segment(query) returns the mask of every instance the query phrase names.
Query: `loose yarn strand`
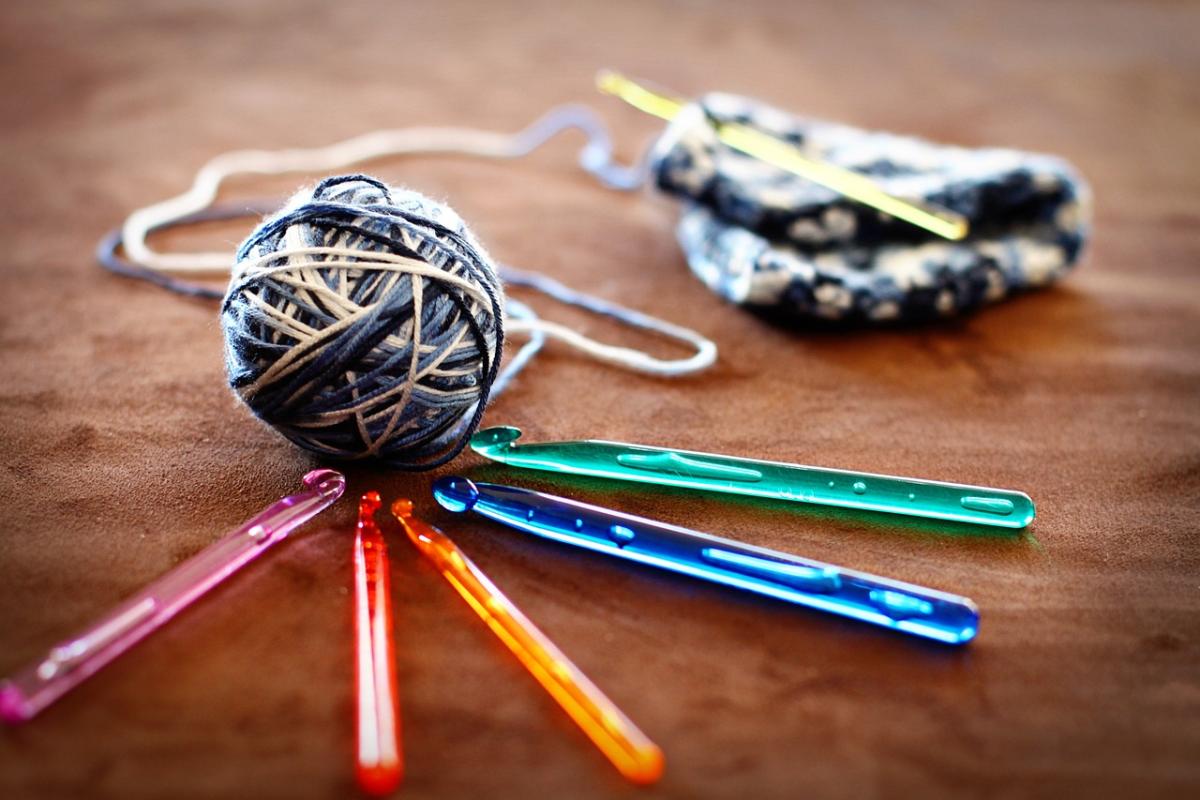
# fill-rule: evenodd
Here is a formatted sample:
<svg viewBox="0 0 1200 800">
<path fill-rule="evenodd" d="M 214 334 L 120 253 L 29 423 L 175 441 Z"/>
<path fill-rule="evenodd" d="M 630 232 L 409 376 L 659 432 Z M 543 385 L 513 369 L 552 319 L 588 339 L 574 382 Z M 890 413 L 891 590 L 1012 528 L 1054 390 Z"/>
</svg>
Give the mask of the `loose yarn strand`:
<svg viewBox="0 0 1200 800">
<path fill-rule="evenodd" d="M 466 128 L 424 127 L 373 132 L 322 148 L 271 151 L 245 150 L 218 155 L 199 170 L 191 188 L 177 196 L 130 213 L 122 228 L 122 244 L 131 261 L 164 273 L 221 274 L 229 272 L 229 255 L 224 253 L 163 254 L 152 249 L 146 241 L 148 233 L 212 206 L 223 183 L 237 175 L 279 175 L 291 173 L 331 172 L 385 157 L 424 154 L 454 154 L 506 160 L 527 156 L 560 133 L 577 128 L 588 136 L 578 160 L 581 166 L 611 188 L 633 190 L 644 182 L 644 165 L 626 168 L 613 164 L 611 139 L 593 112 L 585 106 L 565 105 L 554 109 L 522 131 L 512 135 Z"/>
<path fill-rule="evenodd" d="M 163 254 L 149 247 L 148 234 L 180 225 L 238 216 L 236 206 L 213 206 L 223 183 L 235 176 L 330 171 L 389 156 L 442 153 L 510 160 L 528 155 L 561 133 L 575 128 L 587 136 L 578 158 L 580 166 L 610 188 L 628 191 L 642 186 L 647 173 L 646 162 L 626 167 L 614 163 L 611 137 L 598 117 L 587 106 L 565 105 L 554 109 L 520 132 L 509 134 L 459 128 L 415 128 L 374 132 L 322 148 L 273 151 L 247 150 L 219 155 L 201 168 L 188 192 L 131 213 L 119 233 L 113 232 L 101 242 L 96 255 L 102 265 L 119 274 L 148 281 L 185 295 L 220 298 L 225 293 L 183 280 L 176 276 L 202 277 L 229 273 L 230 254 L 212 252 Z M 694 355 L 678 359 L 660 359 L 640 350 L 602 343 L 563 325 L 540 318 L 529 306 L 509 300 L 509 331 L 530 337 L 527 342 L 497 377 L 491 396 L 501 393 L 550 338 L 560 342 L 596 360 L 631 371 L 660 376 L 680 376 L 707 368 L 716 360 L 716 345 L 695 331 L 566 287 L 552 278 L 504 266 L 501 276 L 509 283 L 531 288 L 556 300 L 680 342 L 694 349 Z M 410 276 L 436 277 L 482 300 L 473 282 L 444 272 L 411 258 L 373 251 L 373 268 Z M 288 276 L 295 266 L 277 251 L 239 262 L 239 278 L 230 289 L 279 273 L 284 286 L 308 279 Z M 286 250 L 291 257 L 320 258 L 323 268 L 354 268 L 363 253 L 353 248 L 311 246 Z M 304 294 L 336 295 L 330 288 L 318 284 L 304 287 Z M 262 213 L 262 205 L 254 204 L 243 213 Z M 117 248 L 123 248 L 128 259 L 117 257 Z"/>
<path fill-rule="evenodd" d="M 527 320 L 510 320 L 507 329 L 510 333 L 540 334 L 557 340 L 575 348 L 597 360 L 634 371 L 666 377 L 677 376 L 705 369 L 715 362 L 717 349 L 714 343 L 694 331 L 575 290 L 547 276 L 501 265 L 500 274 L 505 283 L 531 288 L 565 304 L 576 306 L 596 314 L 614 319 L 630 327 L 654 332 L 692 346 L 696 352 L 690 358 L 670 360 L 658 359 L 640 350 L 604 344 L 563 325 L 539 318 Z"/>
</svg>

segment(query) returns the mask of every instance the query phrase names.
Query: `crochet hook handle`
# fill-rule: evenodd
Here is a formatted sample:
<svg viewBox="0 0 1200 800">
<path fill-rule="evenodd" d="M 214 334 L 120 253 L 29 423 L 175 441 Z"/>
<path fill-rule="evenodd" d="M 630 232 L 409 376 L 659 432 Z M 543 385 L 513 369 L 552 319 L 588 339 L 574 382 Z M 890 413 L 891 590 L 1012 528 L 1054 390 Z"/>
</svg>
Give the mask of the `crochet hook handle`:
<svg viewBox="0 0 1200 800">
<path fill-rule="evenodd" d="M 434 482 L 433 495 L 444 508 L 454 512 L 472 511 L 507 526 L 550 539 L 791 602 L 796 604 L 949 644 L 963 644 L 975 637 L 979 622 L 978 608 L 969 599 L 682 528 L 527 489 L 488 483 L 475 483 L 463 477 L 447 477 Z"/>
<path fill-rule="evenodd" d="M 593 440 L 515 444 L 522 431 L 504 425 L 479 431 L 471 438 L 470 447 L 483 456 L 516 467 L 792 501 L 813 504 L 1018 529 L 1027 526 L 1035 516 L 1034 504 L 1027 494 L 1017 491 L 818 467 L 624 443 Z"/>
<path fill-rule="evenodd" d="M 402 498 L 393 503 L 392 512 L 418 550 L 429 559 L 468 604 L 622 774 L 634 783 L 651 784 L 661 776 L 664 764 L 662 751 L 543 633 L 496 586 L 445 533 L 414 516 L 411 501 Z"/>
<path fill-rule="evenodd" d="M 395 790 L 403 777 L 403 766 L 390 585 L 390 566 L 385 539 L 374 518 L 381 505 L 380 495 L 374 490 L 361 495 L 353 550 L 356 729 L 356 778 L 363 793 L 374 796 L 383 796 Z"/>
<path fill-rule="evenodd" d="M 45 655 L 0 684 L 0 719 L 11 724 L 26 721 L 171 619 L 175 615 L 309 519 L 335 502 L 345 490 L 345 478 L 338 472 L 321 468 L 304 476 L 305 491 L 281 499 L 222 538 L 141 590 L 79 633 L 50 648 Z"/>
</svg>

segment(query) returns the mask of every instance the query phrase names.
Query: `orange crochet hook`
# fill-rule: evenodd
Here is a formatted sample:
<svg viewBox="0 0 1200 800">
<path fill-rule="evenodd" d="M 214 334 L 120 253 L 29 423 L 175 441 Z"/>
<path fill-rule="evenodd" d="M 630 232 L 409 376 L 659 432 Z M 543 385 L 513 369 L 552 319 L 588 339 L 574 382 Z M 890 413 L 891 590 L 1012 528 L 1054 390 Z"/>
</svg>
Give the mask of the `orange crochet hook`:
<svg viewBox="0 0 1200 800">
<path fill-rule="evenodd" d="M 366 793 L 379 796 L 393 791 L 401 781 L 402 767 L 399 727 L 398 700 L 390 596 L 389 565 L 385 543 L 373 516 L 382 504 L 379 494 L 373 490 L 361 496 L 354 548 L 355 645 L 357 741 L 356 745 L 356 778 L 361 789 Z"/>
<path fill-rule="evenodd" d="M 398 499 L 390 509 L 418 550 L 431 561 L 446 579 L 621 773 L 636 784 L 654 783 L 663 773 L 664 760 L 661 750 L 631 721 L 538 629 L 520 611 L 444 533 L 412 515 L 411 500 Z"/>
</svg>

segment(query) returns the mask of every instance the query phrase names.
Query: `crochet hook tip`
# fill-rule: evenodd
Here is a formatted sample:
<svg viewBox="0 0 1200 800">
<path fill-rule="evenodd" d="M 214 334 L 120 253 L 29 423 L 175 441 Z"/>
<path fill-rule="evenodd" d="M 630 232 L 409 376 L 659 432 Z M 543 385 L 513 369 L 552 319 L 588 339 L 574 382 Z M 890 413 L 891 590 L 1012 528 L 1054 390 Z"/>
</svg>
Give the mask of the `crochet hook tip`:
<svg viewBox="0 0 1200 800">
<path fill-rule="evenodd" d="M 468 479 L 458 476 L 439 478 L 433 485 L 432 490 L 436 500 L 442 507 L 452 512 L 461 513 L 468 511 L 473 508 L 480 495 L 479 490 L 473 482 Z"/>
<path fill-rule="evenodd" d="M 618 88 L 625 79 L 621 74 L 613 70 L 607 69 L 600 69 L 595 76 L 595 87 L 601 92 L 607 94 L 615 94 Z"/>
<path fill-rule="evenodd" d="M 479 454 L 492 459 L 504 461 L 503 456 L 512 444 L 521 437 L 522 431 L 518 428 L 510 426 L 496 426 L 480 430 L 471 437 L 469 444 L 472 450 Z"/>
<path fill-rule="evenodd" d="M 346 484 L 345 476 L 334 470 L 322 468 L 308 472 L 302 479 L 305 486 L 316 491 L 325 497 L 339 498 L 344 492 Z"/>
<path fill-rule="evenodd" d="M 650 89 L 641 83 L 617 72 L 605 69 L 598 72 L 595 79 L 595 86 L 601 93 L 614 96 L 635 108 L 658 118 L 669 121 L 677 115 L 685 104 L 684 100 L 669 96 L 663 92 Z"/>
<path fill-rule="evenodd" d="M 382 504 L 381 495 L 376 491 L 372 490 L 365 493 L 360 497 L 359 506 L 359 523 L 360 527 L 365 521 L 371 521 L 375 513 L 378 511 Z"/>
</svg>

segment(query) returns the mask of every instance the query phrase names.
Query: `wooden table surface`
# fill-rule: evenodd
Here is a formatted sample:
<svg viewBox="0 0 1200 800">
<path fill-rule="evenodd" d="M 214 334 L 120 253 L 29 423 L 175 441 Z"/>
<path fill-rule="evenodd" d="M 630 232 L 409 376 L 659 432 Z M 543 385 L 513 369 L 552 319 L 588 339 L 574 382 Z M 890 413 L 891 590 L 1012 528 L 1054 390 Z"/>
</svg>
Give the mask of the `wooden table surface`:
<svg viewBox="0 0 1200 800">
<path fill-rule="evenodd" d="M 968 319 L 920 329 L 834 334 L 783 331 L 720 301 L 690 275 L 672 239 L 673 203 L 599 189 L 573 166 L 575 143 L 559 143 L 518 165 L 439 159 L 383 161 L 372 172 L 452 202 L 497 257 L 700 330 L 721 346 L 720 364 L 705 376 L 671 382 L 627 375 L 551 347 L 485 417 L 524 428 L 529 439 L 602 437 L 1024 489 L 1038 502 L 1038 520 L 1022 536 L 505 472 L 464 455 L 452 470 L 513 481 L 971 596 L 983 611 L 980 637 L 965 650 L 940 647 L 527 538 L 434 508 L 425 476 L 351 467 L 349 493 L 410 494 L 666 750 L 667 772 L 659 787 L 639 792 L 624 783 L 453 593 L 390 526 L 408 797 L 1180 797 L 1200 793 L 1200 205 L 1200 6 L 1186 3 L 880 3 L 730 3 L 341 3 L 6 4 L 0 14 L 5 90 L 0 96 L 0 220 L 6 305 L 0 319 L 0 674 L 13 670 L 297 483 L 316 462 L 256 422 L 225 388 L 215 307 L 102 273 L 91 261 L 95 242 L 134 208 L 180 192 L 205 160 L 230 148 L 317 146 L 378 128 L 447 123 L 513 131 L 561 101 L 588 101 L 611 121 L 623 157 L 636 156 L 657 125 L 591 92 L 594 70 L 614 66 L 690 93 L 717 88 L 752 94 L 810 114 L 967 145 L 1002 145 L 1065 154 L 1091 180 L 1096 196 L 1095 238 L 1080 269 L 1057 288 L 1007 302 Z M 348 500 L 31 723 L 0 733 L 0 797 L 326 798 L 351 796 L 350 549 L 354 504 Z M 164 248 L 234 247 L 250 221 L 158 239 Z M 633 344 L 608 325 L 526 296 L 548 316 Z M 283 195 L 296 181 L 237 183 L 230 199 Z"/>
</svg>

